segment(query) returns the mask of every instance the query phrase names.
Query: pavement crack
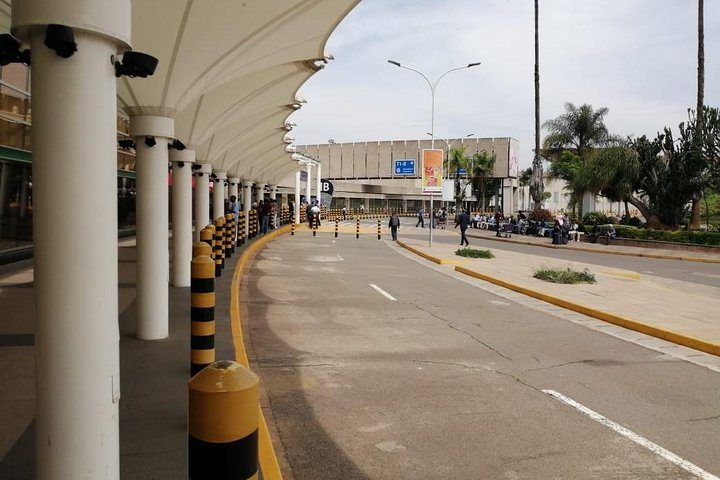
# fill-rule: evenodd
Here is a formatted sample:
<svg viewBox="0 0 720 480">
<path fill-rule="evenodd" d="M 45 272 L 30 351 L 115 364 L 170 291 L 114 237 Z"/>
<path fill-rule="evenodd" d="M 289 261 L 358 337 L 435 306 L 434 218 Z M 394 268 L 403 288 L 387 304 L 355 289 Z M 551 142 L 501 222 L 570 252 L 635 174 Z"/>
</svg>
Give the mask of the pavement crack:
<svg viewBox="0 0 720 480">
<path fill-rule="evenodd" d="M 415 307 L 440 320 L 445 323 L 448 327 L 465 335 L 470 338 L 477 343 L 483 346 L 492 351 L 505 360 L 512 361 L 512 358 L 505 355 L 497 349 L 493 347 L 485 342 L 474 336 L 470 333 L 452 324 L 449 320 L 434 313 L 417 305 Z"/>
<path fill-rule="evenodd" d="M 720 414 L 718 415 L 716 415 L 708 417 L 698 418 L 689 419 L 686 421 L 691 422 L 698 422 L 705 421 L 716 420 L 720 419 Z"/>
<path fill-rule="evenodd" d="M 469 369 L 473 369 L 488 370 L 482 366 L 474 365 L 469 365 L 460 363 L 452 362 L 441 361 L 423 360 L 414 360 L 411 362 L 416 363 L 429 364 L 445 366 L 455 366 Z"/>
</svg>

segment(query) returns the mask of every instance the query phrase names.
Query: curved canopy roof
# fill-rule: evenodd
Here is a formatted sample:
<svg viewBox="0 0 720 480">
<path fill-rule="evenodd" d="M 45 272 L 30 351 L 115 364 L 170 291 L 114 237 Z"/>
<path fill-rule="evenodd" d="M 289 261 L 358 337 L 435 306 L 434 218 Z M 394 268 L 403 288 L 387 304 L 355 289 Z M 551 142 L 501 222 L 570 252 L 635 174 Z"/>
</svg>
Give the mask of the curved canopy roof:
<svg viewBox="0 0 720 480">
<path fill-rule="evenodd" d="M 153 114 L 175 117 L 175 137 L 197 151 L 199 161 L 211 162 L 214 169 L 257 181 L 273 181 L 280 171 L 296 168 L 285 148 L 286 118 L 301 104 L 296 98 L 297 89 L 329 60 L 324 50 L 328 38 L 337 25 L 360 0 L 183 0 L 134 0 L 132 5 L 133 49 L 160 58 L 158 67 L 153 77 L 134 79 L 122 77 L 118 85 L 119 107 L 129 114 Z"/>
</svg>

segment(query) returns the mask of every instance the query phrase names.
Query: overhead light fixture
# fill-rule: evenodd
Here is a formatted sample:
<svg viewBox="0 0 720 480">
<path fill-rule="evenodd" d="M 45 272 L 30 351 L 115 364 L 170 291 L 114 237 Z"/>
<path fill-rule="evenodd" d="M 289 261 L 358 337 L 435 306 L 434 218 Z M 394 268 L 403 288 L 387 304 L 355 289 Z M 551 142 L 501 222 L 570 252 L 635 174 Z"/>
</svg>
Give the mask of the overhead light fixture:
<svg viewBox="0 0 720 480">
<path fill-rule="evenodd" d="M 126 138 L 127 139 L 122 139 L 118 140 L 118 145 L 123 149 L 127 150 L 136 148 L 136 144 L 135 143 L 132 139 Z"/>
<path fill-rule="evenodd" d="M 131 78 L 138 77 L 145 78 L 153 75 L 158 63 L 158 59 L 150 55 L 140 52 L 128 51 L 123 54 L 122 62 L 116 61 L 114 63 L 116 77 L 127 76 Z"/>
<path fill-rule="evenodd" d="M 0 66 L 5 66 L 11 63 L 22 63 L 30 66 L 30 50 L 20 50 L 20 42 L 9 33 L 0 34 Z"/>
<path fill-rule="evenodd" d="M 168 144 L 168 148 L 173 149 L 177 149 L 175 150 L 181 151 L 186 149 L 186 147 L 182 142 L 177 139 L 174 139 L 172 143 Z"/>
<path fill-rule="evenodd" d="M 49 24 L 47 27 L 44 43 L 47 47 L 55 51 L 58 56 L 65 58 L 71 57 L 77 50 L 77 45 L 74 38 L 74 33 L 72 28 L 63 25 Z"/>
</svg>

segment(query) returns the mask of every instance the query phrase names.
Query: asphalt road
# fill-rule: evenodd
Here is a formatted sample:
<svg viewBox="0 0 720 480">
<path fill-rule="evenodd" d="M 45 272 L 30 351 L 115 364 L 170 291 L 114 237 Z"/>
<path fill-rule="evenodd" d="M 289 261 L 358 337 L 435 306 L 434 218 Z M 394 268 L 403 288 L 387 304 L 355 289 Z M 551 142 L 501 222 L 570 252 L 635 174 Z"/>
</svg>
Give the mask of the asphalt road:
<svg viewBox="0 0 720 480">
<path fill-rule="evenodd" d="M 388 242 L 367 236 L 315 237 L 305 234 L 279 237 L 260 252 L 246 277 L 247 341 L 273 413 L 278 453 L 287 479 L 687 479 L 700 477 L 688 471 L 695 467 L 720 476 L 720 374 L 570 322 L 551 314 L 537 301 L 537 308 L 519 305 L 483 290 L 481 282 L 460 280 L 425 265 Z M 637 443 L 565 403 L 546 392 L 557 392 L 639 435 Z M 677 456 L 674 463 L 651 451 L 650 441 Z"/>
<path fill-rule="evenodd" d="M 539 246 L 489 240 L 475 237 L 469 237 L 472 246 L 531 254 L 560 261 L 572 261 L 623 269 L 654 277 L 720 287 L 720 264 L 706 263 L 638 257 L 613 255 L 573 250 L 568 248 L 551 249 Z M 428 238 L 428 230 L 415 229 L 413 225 L 409 225 L 402 231 L 404 238 L 423 239 Z M 456 240 L 433 236 L 433 242 L 452 242 Z M 474 230 L 468 230 L 472 236 Z M 488 234 L 484 231 L 481 235 Z"/>
</svg>

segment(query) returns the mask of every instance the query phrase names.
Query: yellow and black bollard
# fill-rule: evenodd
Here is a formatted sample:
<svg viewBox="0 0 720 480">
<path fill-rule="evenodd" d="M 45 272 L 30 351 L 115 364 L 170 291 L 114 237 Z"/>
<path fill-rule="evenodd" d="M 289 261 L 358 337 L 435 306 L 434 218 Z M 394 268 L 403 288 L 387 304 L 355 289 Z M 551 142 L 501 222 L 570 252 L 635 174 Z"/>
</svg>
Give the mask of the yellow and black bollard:
<svg viewBox="0 0 720 480">
<path fill-rule="evenodd" d="M 245 242 L 245 223 L 244 219 L 245 213 L 240 211 L 238 219 L 238 231 L 237 246 L 242 246 Z"/>
<path fill-rule="evenodd" d="M 215 262 L 215 277 L 220 277 L 224 266 L 224 245 L 223 224 L 224 220 L 221 218 L 215 219 L 215 235 L 214 250 L 215 254 L 214 258 Z"/>
<path fill-rule="evenodd" d="M 201 230 L 200 235 L 200 241 L 206 244 L 210 247 L 210 252 L 209 256 L 214 259 L 214 255 L 213 246 L 214 238 L 213 228 L 210 228 L 210 225 Z M 192 257 L 196 256 L 194 253 Z"/>
<path fill-rule="evenodd" d="M 336 239 L 338 237 L 339 223 L 339 217 L 336 217 L 335 220 L 335 228 L 334 235 Z"/>
<path fill-rule="evenodd" d="M 207 242 L 201 241 L 193 244 L 192 249 L 192 258 L 202 255 L 210 257 L 212 260 L 212 255 L 213 253 L 212 248 Z"/>
<path fill-rule="evenodd" d="M 240 364 L 230 361 L 218 361 L 205 368 L 188 382 L 188 457 L 189 479 L 194 480 L 242 480 L 258 478 L 258 433 L 259 411 L 258 376 Z"/>
<path fill-rule="evenodd" d="M 356 218 L 356 239 L 359 239 L 360 225 L 360 220 L 359 216 L 357 217 Z"/>
<path fill-rule="evenodd" d="M 191 264 L 191 377 L 208 365 L 215 361 L 215 263 L 208 255 L 199 255 L 193 257 Z M 210 249 L 203 243 L 198 243 L 199 248 Z"/>
<path fill-rule="evenodd" d="M 229 213 L 225 215 L 226 221 L 226 226 L 225 230 L 226 234 L 226 246 L 225 253 L 227 258 L 230 258 L 234 252 L 235 238 L 235 218 L 233 213 Z"/>
<path fill-rule="evenodd" d="M 313 215 L 312 219 L 312 226 L 313 236 L 315 237 L 317 233 L 317 225 L 318 219 L 317 215 Z"/>
<path fill-rule="evenodd" d="M 378 240 L 381 240 L 381 221 L 378 217 L 377 224 L 377 236 Z"/>
<path fill-rule="evenodd" d="M 291 222 L 291 236 L 295 234 L 295 223 L 294 216 Z"/>
</svg>

